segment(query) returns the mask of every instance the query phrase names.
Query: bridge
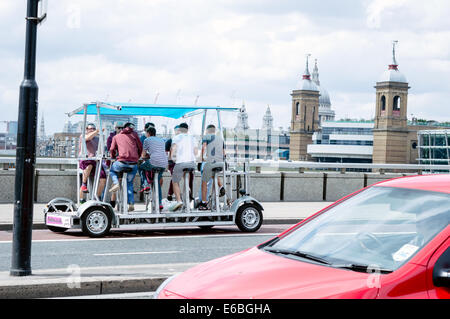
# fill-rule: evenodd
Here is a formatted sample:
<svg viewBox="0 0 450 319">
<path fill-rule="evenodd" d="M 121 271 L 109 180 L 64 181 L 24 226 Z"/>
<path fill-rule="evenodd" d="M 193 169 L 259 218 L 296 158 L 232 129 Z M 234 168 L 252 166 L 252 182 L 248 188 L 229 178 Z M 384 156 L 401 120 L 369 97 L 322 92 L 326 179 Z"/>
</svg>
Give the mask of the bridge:
<svg viewBox="0 0 450 319">
<path fill-rule="evenodd" d="M 450 169 L 449 165 L 380 164 L 336 163 L 297 162 L 293 161 L 273 161 L 253 160 L 248 163 L 252 172 L 250 176 L 250 194 L 262 202 L 297 201 L 315 202 L 320 201 L 334 201 L 359 189 L 387 179 L 404 176 L 422 174 L 433 172 L 448 173 Z M 45 203 L 56 197 L 65 197 L 76 201 L 76 168 L 77 158 L 37 158 L 35 174 L 34 198 L 37 203 Z M 14 167 L 15 157 L 0 157 L 0 203 L 12 203 L 14 199 L 15 172 Z M 171 174 L 167 172 L 163 176 L 163 194 L 167 194 Z M 201 181 L 200 173 L 196 172 L 194 180 L 194 190 L 199 190 Z M 135 190 L 139 190 L 139 176 L 135 180 Z"/>
</svg>

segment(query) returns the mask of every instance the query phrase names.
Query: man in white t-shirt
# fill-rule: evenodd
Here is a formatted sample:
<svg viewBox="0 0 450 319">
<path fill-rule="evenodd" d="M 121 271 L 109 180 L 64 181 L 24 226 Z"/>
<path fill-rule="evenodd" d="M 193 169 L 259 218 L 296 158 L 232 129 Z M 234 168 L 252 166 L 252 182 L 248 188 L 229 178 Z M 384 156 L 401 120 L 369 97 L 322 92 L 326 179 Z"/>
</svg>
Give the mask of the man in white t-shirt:
<svg viewBox="0 0 450 319">
<path fill-rule="evenodd" d="M 184 169 L 188 168 L 195 169 L 195 165 L 196 155 L 198 151 L 197 143 L 195 139 L 192 135 L 188 134 L 188 127 L 187 123 L 181 123 L 179 126 L 179 130 L 180 134 L 176 135 L 172 140 L 171 153 L 174 158 L 175 156 L 175 164 L 172 175 L 173 190 L 176 197 L 177 202 L 169 208 L 170 211 L 174 211 L 182 207 L 183 204 L 181 200 L 181 192 L 179 183 L 183 177 L 184 173 Z"/>
</svg>

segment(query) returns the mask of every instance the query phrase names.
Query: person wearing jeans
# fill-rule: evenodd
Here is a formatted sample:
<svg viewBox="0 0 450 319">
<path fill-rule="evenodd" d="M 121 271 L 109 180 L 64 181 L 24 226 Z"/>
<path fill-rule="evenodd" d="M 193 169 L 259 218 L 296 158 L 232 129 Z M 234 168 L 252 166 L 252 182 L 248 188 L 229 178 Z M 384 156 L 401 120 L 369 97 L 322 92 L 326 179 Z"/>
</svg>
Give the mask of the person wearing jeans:
<svg viewBox="0 0 450 319">
<path fill-rule="evenodd" d="M 114 192 L 118 190 L 120 186 L 119 185 L 118 173 L 122 172 L 126 168 L 131 168 L 131 172 L 127 173 L 127 177 L 128 211 L 134 211 L 134 193 L 133 184 L 134 178 L 137 172 L 137 164 L 143 149 L 142 144 L 137 134 L 134 130 L 134 125 L 131 123 L 126 123 L 122 131 L 113 137 L 110 149 L 111 158 L 117 158 L 117 161 L 114 162 L 111 167 L 110 173 L 113 184 L 109 191 Z"/>
<path fill-rule="evenodd" d="M 128 162 L 116 161 L 112 165 L 110 171 L 111 180 L 114 185 L 111 189 L 116 185 L 118 190 L 119 186 L 119 178 L 118 173 L 123 171 L 126 168 L 130 168 L 133 170 L 127 173 L 127 194 L 129 207 L 129 211 L 134 211 L 134 189 L 133 185 L 135 176 L 137 173 L 137 163 Z"/>
</svg>

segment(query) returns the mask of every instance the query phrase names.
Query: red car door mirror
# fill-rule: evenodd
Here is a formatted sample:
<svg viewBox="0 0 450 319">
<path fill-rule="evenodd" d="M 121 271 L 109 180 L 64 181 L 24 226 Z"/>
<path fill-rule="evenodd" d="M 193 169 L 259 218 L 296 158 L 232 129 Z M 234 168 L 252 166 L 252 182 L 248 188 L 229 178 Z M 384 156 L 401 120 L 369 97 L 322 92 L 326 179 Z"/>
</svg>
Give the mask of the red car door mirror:
<svg viewBox="0 0 450 319">
<path fill-rule="evenodd" d="M 449 287 L 450 289 L 450 247 L 446 249 L 446 250 L 439 258 L 436 262 L 434 267 L 433 270 L 433 284 L 437 287 Z"/>
</svg>

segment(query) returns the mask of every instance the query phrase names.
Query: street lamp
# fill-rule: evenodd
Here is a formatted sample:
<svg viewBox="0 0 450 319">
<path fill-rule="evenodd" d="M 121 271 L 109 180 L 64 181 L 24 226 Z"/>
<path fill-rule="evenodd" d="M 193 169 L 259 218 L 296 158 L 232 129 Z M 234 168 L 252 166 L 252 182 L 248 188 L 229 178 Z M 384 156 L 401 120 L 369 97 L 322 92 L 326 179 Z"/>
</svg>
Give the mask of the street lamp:
<svg viewBox="0 0 450 319">
<path fill-rule="evenodd" d="M 24 67 L 24 78 L 20 87 L 16 158 L 14 217 L 12 252 L 12 259 L 10 273 L 11 276 L 26 276 L 31 275 L 31 249 L 32 235 L 34 192 L 34 182 L 36 151 L 37 119 L 38 103 L 38 86 L 35 80 L 36 58 L 36 49 L 37 27 L 46 17 L 46 3 L 41 0 L 27 0 L 25 60 Z M 38 16 L 39 4 L 42 15 Z"/>
</svg>

